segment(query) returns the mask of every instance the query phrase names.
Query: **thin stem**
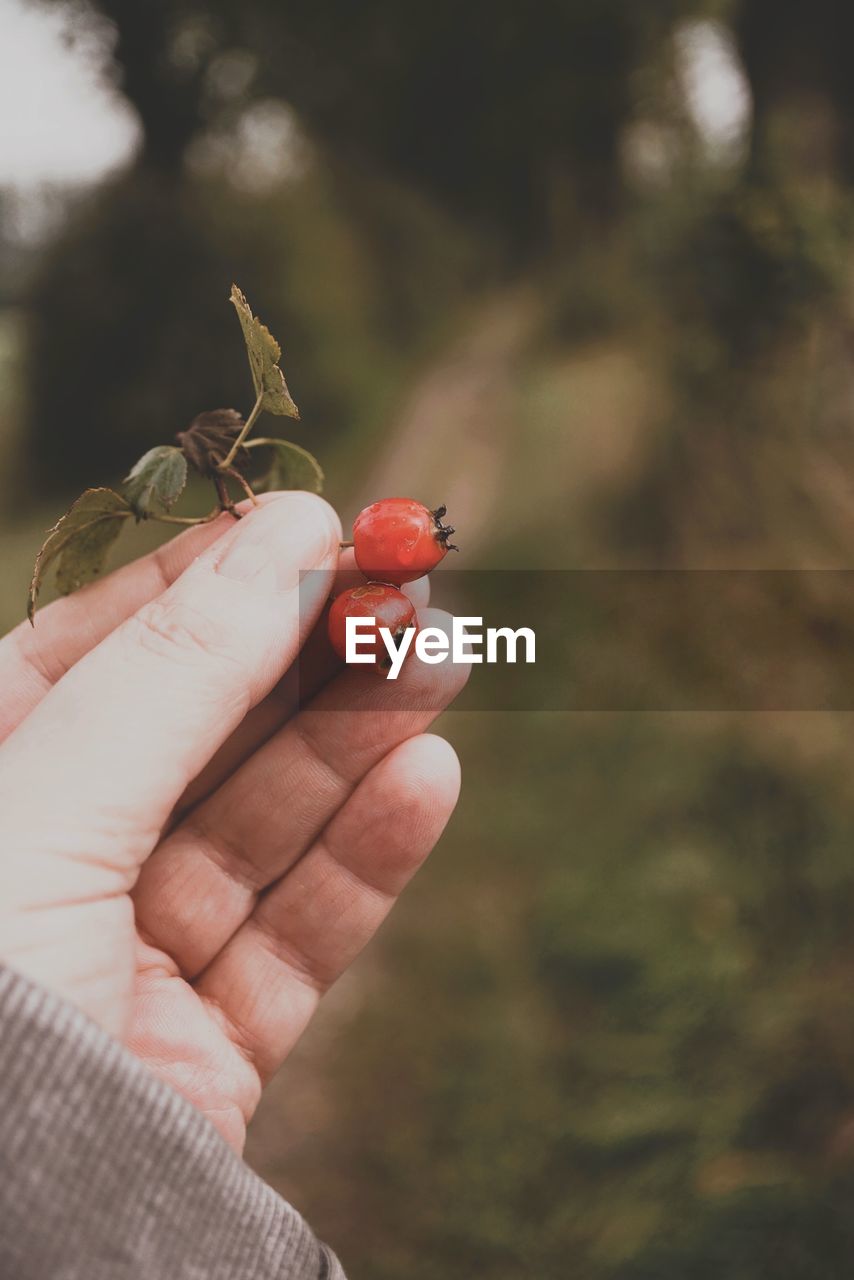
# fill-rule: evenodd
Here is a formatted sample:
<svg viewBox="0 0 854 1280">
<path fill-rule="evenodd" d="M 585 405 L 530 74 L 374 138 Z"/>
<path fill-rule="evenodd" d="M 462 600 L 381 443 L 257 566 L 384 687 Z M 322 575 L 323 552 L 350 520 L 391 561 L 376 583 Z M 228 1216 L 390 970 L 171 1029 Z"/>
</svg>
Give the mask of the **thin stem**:
<svg viewBox="0 0 854 1280">
<path fill-rule="evenodd" d="M 252 409 L 235 440 L 224 459 L 218 465 L 219 471 L 227 471 L 232 465 L 249 432 L 262 411 L 263 391 L 260 391 Z"/>
<path fill-rule="evenodd" d="M 354 546 L 354 542 L 351 540 L 343 540 L 339 542 L 339 549 L 343 550 L 344 549 L 352 548 Z"/>
<path fill-rule="evenodd" d="M 258 498 L 251 486 L 241 474 L 234 468 L 229 468 L 227 474 L 240 485 L 254 506 L 258 506 Z"/>
<path fill-rule="evenodd" d="M 275 438 L 263 437 L 255 437 L 254 439 L 244 442 L 243 448 L 250 449 L 261 446 L 269 446 L 281 443 L 281 441 Z"/>
<path fill-rule="evenodd" d="M 149 517 L 157 521 L 174 525 L 191 526 L 208 523 L 217 518 L 222 513 L 222 509 L 218 506 L 205 516 L 197 517 L 185 517 L 173 516 L 165 514 L 153 515 Z"/>
<path fill-rule="evenodd" d="M 224 475 L 217 473 L 213 475 L 213 481 L 218 497 L 221 509 L 228 512 L 236 519 L 242 518 L 237 510 L 230 496 Z"/>
</svg>

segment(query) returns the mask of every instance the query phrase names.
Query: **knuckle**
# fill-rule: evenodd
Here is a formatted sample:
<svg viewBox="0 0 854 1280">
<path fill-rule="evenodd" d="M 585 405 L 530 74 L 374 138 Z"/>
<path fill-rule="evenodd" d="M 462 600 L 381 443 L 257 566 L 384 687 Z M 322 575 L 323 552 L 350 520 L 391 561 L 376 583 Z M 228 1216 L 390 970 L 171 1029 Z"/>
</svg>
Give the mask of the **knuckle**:
<svg viewBox="0 0 854 1280">
<path fill-rule="evenodd" d="M 153 602 L 128 621 L 128 642 L 155 655 L 174 660 L 176 656 L 198 656 L 200 651 L 221 656 L 232 656 L 234 650 L 228 645 L 223 622 L 182 600 L 171 598 L 167 595 Z"/>
</svg>

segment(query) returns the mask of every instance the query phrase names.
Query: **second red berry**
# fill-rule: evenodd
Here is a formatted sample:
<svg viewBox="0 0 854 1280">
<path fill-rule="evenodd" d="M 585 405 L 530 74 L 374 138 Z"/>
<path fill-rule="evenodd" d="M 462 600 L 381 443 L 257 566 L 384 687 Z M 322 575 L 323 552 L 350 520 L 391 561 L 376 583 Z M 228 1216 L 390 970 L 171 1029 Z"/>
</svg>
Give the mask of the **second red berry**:
<svg viewBox="0 0 854 1280">
<path fill-rule="evenodd" d="M 373 653 L 377 670 L 387 670 L 390 665 L 387 649 L 379 633 L 379 627 L 386 627 L 391 633 L 397 645 L 406 629 L 416 625 L 415 610 L 411 600 L 394 587 L 383 583 L 373 582 L 344 591 L 333 601 L 328 618 L 328 630 L 331 643 L 339 657 L 346 660 L 346 621 L 348 617 L 374 618 L 377 627 L 375 643 L 370 647 L 363 638 L 360 648 L 361 654 Z"/>
</svg>

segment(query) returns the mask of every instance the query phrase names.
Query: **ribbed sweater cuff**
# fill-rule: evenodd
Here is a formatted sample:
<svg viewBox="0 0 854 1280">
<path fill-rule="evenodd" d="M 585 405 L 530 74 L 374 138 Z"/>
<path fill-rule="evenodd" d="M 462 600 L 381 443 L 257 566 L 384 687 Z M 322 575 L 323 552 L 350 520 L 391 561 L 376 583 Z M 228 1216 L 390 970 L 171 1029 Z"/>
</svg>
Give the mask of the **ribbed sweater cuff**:
<svg viewBox="0 0 854 1280">
<path fill-rule="evenodd" d="M 299 1280 L 345 1280 L 338 1262 L 316 1239 L 303 1219 L 237 1157 L 203 1115 L 152 1075 L 134 1057 L 74 1007 L 0 965 L 0 1276 L 24 1280 Z"/>
</svg>

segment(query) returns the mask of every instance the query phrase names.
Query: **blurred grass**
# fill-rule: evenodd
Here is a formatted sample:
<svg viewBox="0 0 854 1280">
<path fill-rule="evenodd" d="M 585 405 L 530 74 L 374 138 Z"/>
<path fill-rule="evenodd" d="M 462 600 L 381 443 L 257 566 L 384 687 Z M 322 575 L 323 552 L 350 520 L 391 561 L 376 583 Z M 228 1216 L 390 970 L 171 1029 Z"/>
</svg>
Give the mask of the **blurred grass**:
<svg viewBox="0 0 854 1280">
<path fill-rule="evenodd" d="M 852 818 L 845 794 L 815 776 L 766 764 L 745 745 L 737 727 L 712 717 L 686 734 L 680 717 L 449 715 L 445 726 L 462 755 L 466 777 L 461 807 L 435 860 L 413 887 L 361 977 L 361 1007 L 320 1027 L 321 1081 L 333 1099 L 321 1130 L 306 1138 L 279 1185 L 295 1190 L 359 1275 L 385 1278 L 530 1277 L 594 1276 L 627 1275 L 683 1276 L 721 1254 L 718 1238 L 738 1205 L 750 1250 L 769 1227 L 761 1206 L 796 1206 L 804 1214 L 819 1181 L 849 1195 L 835 1143 L 853 1104 L 850 1019 L 841 1027 L 851 972 L 849 924 L 854 897 Z M 289 1112 L 287 1070 L 263 1105 L 257 1128 L 264 1135 Z M 803 1275 L 779 1257 L 777 1273 L 749 1269 L 744 1275 Z M 841 1253 L 821 1275 L 843 1275 Z M 682 1242 L 670 1255 L 664 1242 L 676 1232 Z M 313 1070 L 310 1045 L 303 1070 Z"/>
</svg>

